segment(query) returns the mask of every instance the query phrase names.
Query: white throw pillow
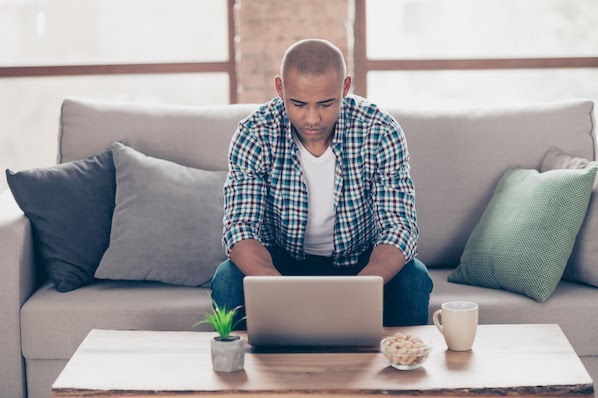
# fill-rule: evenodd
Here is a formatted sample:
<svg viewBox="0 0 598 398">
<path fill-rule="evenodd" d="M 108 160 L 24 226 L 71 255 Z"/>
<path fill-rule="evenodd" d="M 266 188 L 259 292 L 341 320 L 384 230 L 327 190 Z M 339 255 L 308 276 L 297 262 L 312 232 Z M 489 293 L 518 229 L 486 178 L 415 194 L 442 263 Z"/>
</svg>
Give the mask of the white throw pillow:
<svg viewBox="0 0 598 398">
<path fill-rule="evenodd" d="M 597 196 L 598 190 L 598 182 L 595 182 L 585 218 L 579 232 L 571 255 L 564 273 L 563 278 L 568 280 L 581 282 L 595 286 L 598 286 L 598 204 Z M 541 168 L 541 172 L 558 169 L 583 169 L 593 167 L 598 167 L 598 162 L 582 158 L 573 157 L 566 154 L 558 148 L 552 146 L 547 153 L 542 163 Z"/>
</svg>

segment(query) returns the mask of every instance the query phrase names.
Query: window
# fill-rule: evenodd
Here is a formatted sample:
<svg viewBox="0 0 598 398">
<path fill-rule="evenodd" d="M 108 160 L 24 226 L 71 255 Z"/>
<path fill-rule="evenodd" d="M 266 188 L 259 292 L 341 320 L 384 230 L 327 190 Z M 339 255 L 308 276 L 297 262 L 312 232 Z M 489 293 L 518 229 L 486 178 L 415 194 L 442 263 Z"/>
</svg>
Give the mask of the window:
<svg viewBox="0 0 598 398">
<path fill-rule="evenodd" d="M 573 97 L 583 97 L 598 100 L 598 46 L 598 27 L 593 16 L 598 15 L 598 2 L 591 0 L 449 0 L 356 0 L 358 32 L 362 32 L 356 39 L 356 79 L 360 82 L 358 92 L 383 105 L 394 106 L 423 107 L 507 104 L 534 101 L 547 101 Z"/>
<path fill-rule="evenodd" d="M 0 48 L 0 66 L 119 64 L 132 64 L 166 62 L 205 62 L 228 61 L 227 45 L 228 41 L 227 2 L 222 0 L 169 0 L 167 4 L 162 0 L 3 0 L 0 4 L 0 30 L 3 44 Z"/>
<path fill-rule="evenodd" d="M 234 59 L 231 55 L 232 31 L 232 0 L 170 0 L 166 3 L 161 0 L 0 0 L 0 119 L 4 121 L 0 131 L 0 169 L 20 170 L 54 164 L 56 159 L 58 122 L 61 101 L 66 97 L 79 96 L 97 99 L 152 103 L 171 103 L 193 105 L 236 103 Z M 3 176 L 0 180 L 0 192 L 7 188 Z"/>
</svg>

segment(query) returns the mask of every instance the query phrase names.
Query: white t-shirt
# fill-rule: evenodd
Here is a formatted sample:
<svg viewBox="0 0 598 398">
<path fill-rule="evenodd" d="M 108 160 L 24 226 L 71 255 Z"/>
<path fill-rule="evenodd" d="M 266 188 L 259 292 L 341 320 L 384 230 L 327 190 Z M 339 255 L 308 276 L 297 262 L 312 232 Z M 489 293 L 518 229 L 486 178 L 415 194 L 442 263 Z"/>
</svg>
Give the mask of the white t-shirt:
<svg viewBox="0 0 598 398">
<path fill-rule="evenodd" d="M 336 158 L 330 146 L 320 157 L 313 156 L 302 144 L 295 135 L 295 140 L 299 150 L 298 155 L 307 189 L 308 195 L 308 219 L 304 239 L 304 253 L 321 256 L 331 256 L 334 249 L 334 231 L 335 219 L 334 202 L 335 168 Z"/>
</svg>

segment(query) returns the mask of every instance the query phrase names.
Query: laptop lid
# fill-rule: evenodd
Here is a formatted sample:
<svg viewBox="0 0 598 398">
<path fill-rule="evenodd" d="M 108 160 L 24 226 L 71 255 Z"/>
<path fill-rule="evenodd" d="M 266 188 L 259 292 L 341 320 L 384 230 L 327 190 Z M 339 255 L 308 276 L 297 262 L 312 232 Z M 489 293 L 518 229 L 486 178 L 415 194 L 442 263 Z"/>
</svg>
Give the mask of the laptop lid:
<svg viewBox="0 0 598 398">
<path fill-rule="evenodd" d="M 382 335 L 383 321 L 383 278 L 376 276 L 249 276 L 244 278 L 245 307 L 247 318 L 247 333 L 249 345 L 257 346 L 374 346 L 379 344 Z"/>
</svg>

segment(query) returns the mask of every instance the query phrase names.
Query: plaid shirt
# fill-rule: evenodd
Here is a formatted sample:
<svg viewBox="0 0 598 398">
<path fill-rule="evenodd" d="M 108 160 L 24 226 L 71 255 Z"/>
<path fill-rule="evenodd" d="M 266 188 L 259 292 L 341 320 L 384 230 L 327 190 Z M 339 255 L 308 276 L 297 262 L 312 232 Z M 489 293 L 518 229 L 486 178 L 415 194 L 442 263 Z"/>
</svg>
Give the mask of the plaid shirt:
<svg viewBox="0 0 598 398">
<path fill-rule="evenodd" d="M 356 96 L 347 96 L 343 101 L 331 145 L 336 158 L 336 168 L 334 206 L 336 212 L 333 261 L 336 266 L 355 265 L 361 253 L 373 244 L 390 244 L 400 249 L 408 261 L 416 255 L 418 230 L 416 220 L 413 183 L 409 171 L 409 157 L 405 136 L 395 119 L 364 99 Z M 228 256 L 234 244 L 244 239 L 255 239 L 266 245 L 277 245 L 299 260 L 304 259 L 303 243 L 308 215 L 308 196 L 298 157 L 298 149 L 293 139 L 291 126 L 282 99 L 275 98 L 240 123 L 232 139 L 229 150 L 229 172 L 224 188 L 225 202 L 223 244 Z"/>
</svg>

